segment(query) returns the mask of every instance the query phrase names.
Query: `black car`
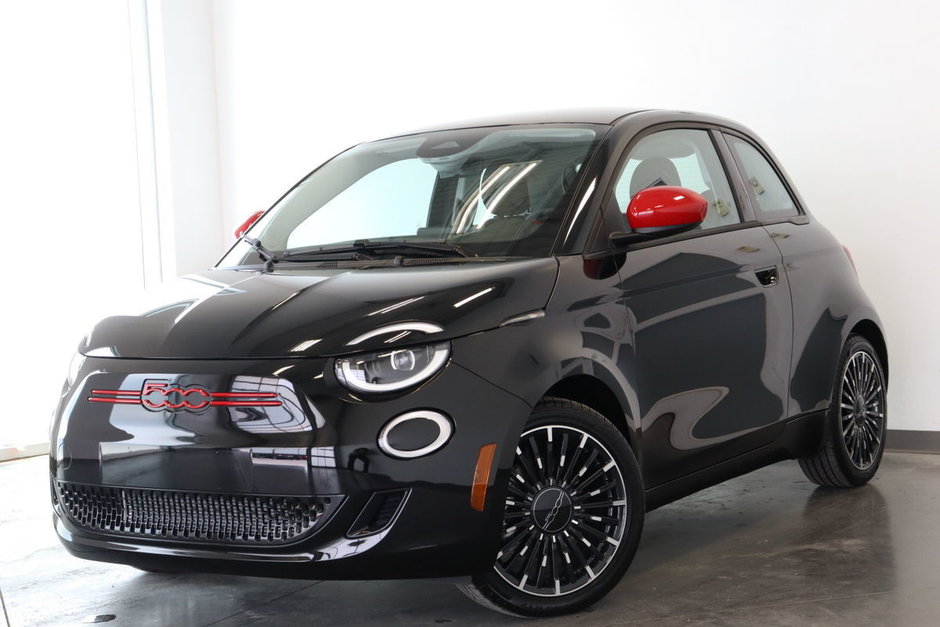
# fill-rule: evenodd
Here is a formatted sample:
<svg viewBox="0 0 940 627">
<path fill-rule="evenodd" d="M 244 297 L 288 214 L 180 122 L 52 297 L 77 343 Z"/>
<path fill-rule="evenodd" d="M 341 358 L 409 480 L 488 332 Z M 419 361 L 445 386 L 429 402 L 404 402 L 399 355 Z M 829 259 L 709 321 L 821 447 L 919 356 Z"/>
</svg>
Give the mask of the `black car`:
<svg viewBox="0 0 940 627">
<path fill-rule="evenodd" d="M 887 356 L 882 324 L 857 279 L 850 255 L 809 212 L 772 154 L 754 134 L 734 122 L 705 115 L 667 111 L 568 111 L 459 124 L 354 146 L 321 166 L 237 232 L 238 241 L 214 268 L 181 279 L 178 293 L 148 311 L 105 318 L 81 343 L 60 400 L 52 432 L 51 482 L 57 534 L 72 555 L 155 571 L 207 571 L 315 579 L 458 578 L 468 596 L 495 609 L 521 615 L 552 615 L 581 609 L 607 593 L 624 574 L 637 548 L 646 511 L 766 464 L 796 457 L 808 478 L 820 485 L 850 487 L 869 482 L 879 466 L 885 441 Z"/>
</svg>

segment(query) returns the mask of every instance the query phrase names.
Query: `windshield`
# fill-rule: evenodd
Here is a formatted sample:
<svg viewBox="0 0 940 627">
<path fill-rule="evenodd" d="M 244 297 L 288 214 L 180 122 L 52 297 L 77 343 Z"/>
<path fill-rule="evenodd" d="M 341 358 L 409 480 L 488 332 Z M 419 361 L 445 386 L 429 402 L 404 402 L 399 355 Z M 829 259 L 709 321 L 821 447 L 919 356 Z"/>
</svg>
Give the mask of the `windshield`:
<svg viewBox="0 0 940 627">
<path fill-rule="evenodd" d="M 228 266 L 259 262 L 259 249 L 270 253 L 279 261 L 297 261 L 363 250 L 371 259 L 380 256 L 548 256 L 569 205 L 581 171 L 596 142 L 596 131 L 588 126 L 541 126 L 533 127 L 497 127 L 435 132 L 362 144 L 336 157 L 300 182 L 274 206 L 219 263 Z"/>
</svg>

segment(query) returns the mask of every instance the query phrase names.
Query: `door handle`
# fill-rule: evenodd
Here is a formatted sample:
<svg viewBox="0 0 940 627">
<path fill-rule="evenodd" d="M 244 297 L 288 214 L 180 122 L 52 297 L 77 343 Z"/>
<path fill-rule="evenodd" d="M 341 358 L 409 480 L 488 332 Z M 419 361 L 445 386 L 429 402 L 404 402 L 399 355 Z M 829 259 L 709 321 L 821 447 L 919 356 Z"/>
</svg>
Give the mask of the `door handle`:
<svg viewBox="0 0 940 627">
<path fill-rule="evenodd" d="M 772 266 L 772 267 L 761 269 L 754 272 L 760 282 L 765 287 L 771 287 L 777 284 L 779 280 L 778 270 L 776 266 Z"/>
</svg>

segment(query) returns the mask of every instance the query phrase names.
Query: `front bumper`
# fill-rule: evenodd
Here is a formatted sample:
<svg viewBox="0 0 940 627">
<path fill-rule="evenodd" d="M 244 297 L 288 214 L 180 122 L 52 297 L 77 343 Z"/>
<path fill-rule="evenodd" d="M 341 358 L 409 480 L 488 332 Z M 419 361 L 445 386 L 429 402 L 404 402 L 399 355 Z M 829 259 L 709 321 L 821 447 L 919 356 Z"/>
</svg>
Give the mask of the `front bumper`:
<svg viewBox="0 0 940 627">
<path fill-rule="evenodd" d="M 53 427 L 50 465 L 56 530 L 65 548 L 78 557 L 160 570 L 186 570 L 314 579 L 365 579 L 463 576 L 489 568 L 495 559 L 508 474 L 515 444 L 531 407 L 453 362 L 416 391 L 375 402 L 352 398 L 333 378 L 329 360 L 138 360 L 86 358 L 75 384 L 64 392 Z M 397 460 L 380 451 L 376 440 L 382 427 L 394 417 L 416 409 L 432 409 L 450 417 L 455 431 L 445 446 L 424 457 Z M 144 407 L 131 392 L 161 380 L 181 390 L 199 389 L 189 407 Z M 205 390 L 230 390 L 276 393 L 280 407 L 201 406 Z M 498 447 L 482 512 L 470 507 L 471 488 L 480 448 L 493 442 Z M 104 396 L 121 401 L 90 402 Z M 181 404 L 179 394 L 166 405 Z"/>
</svg>

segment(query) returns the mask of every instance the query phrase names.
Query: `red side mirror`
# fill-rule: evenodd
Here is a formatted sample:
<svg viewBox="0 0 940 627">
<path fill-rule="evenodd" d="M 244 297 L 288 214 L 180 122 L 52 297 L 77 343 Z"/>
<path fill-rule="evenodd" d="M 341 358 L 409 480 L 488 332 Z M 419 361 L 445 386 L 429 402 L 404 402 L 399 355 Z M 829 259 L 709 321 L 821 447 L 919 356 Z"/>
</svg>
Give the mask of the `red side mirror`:
<svg viewBox="0 0 940 627">
<path fill-rule="evenodd" d="M 634 232 L 644 234 L 675 232 L 698 225 L 705 219 L 708 203 L 701 195 L 691 190 L 676 186 L 658 186 L 644 189 L 636 193 L 631 200 L 626 212 L 629 225 Z"/>
<path fill-rule="evenodd" d="M 241 238 L 250 227 L 263 215 L 264 211 L 258 211 L 254 213 L 237 228 L 234 233 L 236 239 Z"/>
</svg>

